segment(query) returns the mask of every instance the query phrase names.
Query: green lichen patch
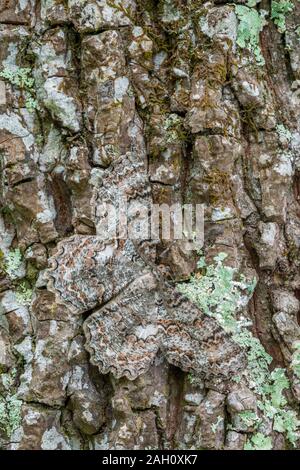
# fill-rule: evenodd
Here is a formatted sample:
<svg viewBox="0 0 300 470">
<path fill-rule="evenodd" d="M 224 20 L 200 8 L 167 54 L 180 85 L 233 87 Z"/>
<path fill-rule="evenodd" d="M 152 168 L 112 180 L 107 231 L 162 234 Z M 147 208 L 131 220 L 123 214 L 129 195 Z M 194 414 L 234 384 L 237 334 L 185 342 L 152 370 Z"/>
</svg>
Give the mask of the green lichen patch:
<svg viewBox="0 0 300 470">
<path fill-rule="evenodd" d="M 11 279 L 14 279 L 18 277 L 20 268 L 22 267 L 23 261 L 21 252 L 19 248 L 18 248 L 14 250 L 10 250 L 5 256 L 4 254 L 4 270 Z"/>
<path fill-rule="evenodd" d="M 260 43 L 260 33 L 263 29 L 267 22 L 265 19 L 266 12 L 263 11 L 259 12 L 254 8 L 242 5 L 235 5 L 235 12 L 239 21 L 237 36 L 237 44 L 243 49 L 247 49 L 253 53 L 257 61 L 258 65 L 264 65 L 265 62 L 263 57 L 259 43 Z"/>
<path fill-rule="evenodd" d="M 271 19 L 273 20 L 279 31 L 279 32 L 284 33 L 286 30 L 286 15 L 292 11 L 293 11 L 294 7 L 293 3 L 291 1 L 287 0 L 280 0 L 278 1 L 272 0 L 271 7 Z"/>
<path fill-rule="evenodd" d="M 222 425 L 223 421 L 223 419 L 219 416 L 216 421 L 216 422 L 212 424 L 211 428 L 213 433 L 215 434 L 220 425 Z"/>
<path fill-rule="evenodd" d="M 16 292 L 16 298 L 18 303 L 22 305 L 27 306 L 31 304 L 32 297 L 33 295 L 33 291 L 25 281 L 22 281 L 18 286 Z"/>
<path fill-rule="evenodd" d="M 15 430 L 20 426 L 21 422 L 21 413 L 22 401 L 18 399 L 16 395 L 13 395 L 5 397 L 0 396 L 0 429 L 5 432 L 5 433 L 9 438 Z"/>
<path fill-rule="evenodd" d="M 25 105 L 29 112 L 33 112 L 37 107 L 37 102 L 35 98 L 35 82 L 32 76 L 32 70 L 26 67 L 24 68 L 18 67 L 20 68 L 12 69 L 6 68 L 0 72 L 0 77 L 6 80 L 14 86 L 15 86 L 24 92 L 25 100 Z"/>
<path fill-rule="evenodd" d="M 31 274 L 30 271 L 25 273 L 23 256 L 19 248 L 16 248 L 4 253 L 0 249 L 0 268 L 8 277 L 12 281 L 16 294 L 16 299 L 20 305 L 28 306 L 31 302 L 33 293 L 30 282 L 24 278 L 26 274 L 28 280 Z M 36 271 L 33 278 L 32 276 L 32 281 L 35 281 L 36 275 Z"/>
<path fill-rule="evenodd" d="M 177 286 L 178 290 L 199 306 L 200 309 L 206 314 L 216 318 L 226 331 L 234 333 L 244 324 L 235 318 L 235 314 L 237 307 L 241 306 L 247 302 L 248 296 L 253 292 L 255 285 L 254 281 L 248 282 L 243 275 L 237 280 L 234 279 L 237 269 L 224 265 L 223 262 L 227 257 L 227 253 L 221 253 L 214 258 L 214 263 L 207 267 L 204 257 L 199 258 L 197 267 L 206 274 L 200 275 L 192 276 L 189 282 Z"/>
<path fill-rule="evenodd" d="M 290 386 L 285 369 L 277 368 L 270 372 L 269 368 L 273 358 L 267 353 L 258 338 L 256 338 L 248 328 L 252 324 L 240 313 L 247 304 L 255 288 L 256 280 L 249 281 L 243 276 L 239 276 L 235 268 L 224 265 L 227 253 L 221 253 L 214 258 L 214 263 L 207 266 L 204 256 L 200 258 L 197 266 L 199 270 L 198 274 L 192 276 L 189 282 L 180 284 L 177 287 L 180 292 L 185 295 L 193 302 L 206 314 L 213 317 L 218 321 L 225 331 L 232 335 L 232 339 L 244 350 L 247 358 L 247 366 L 241 374 L 233 378 L 238 384 L 242 379 L 257 396 L 257 404 L 259 412 L 255 413 L 250 410 L 240 414 L 240 418 L 247 424 L 254 428 L 254 433 L 247 441 L 245 449 L 272 449 L 272 438 L 263 434 L 266 423 L 273 422 L 272 429 L 284 435 L 289 443 L 294 446 L 298 436 L 300 423 L 296 413 L 289 405 L 285 396 L 285 392 Z M 294 362 L 298 362 L 298 355 Z"/>
<path fill-rule="evenodd" d="M 272 448 L 272 441 L 270 437 L 267 437 L 263 434 L 259 432 L 254 435 L 249 439 L 244 448 L 244 450 L 271 450 Z"/>
<path fill-rule="evenodd" d="M 1 381 L 5 390 L 0 395 L 0 431 L 5 433 L 10 438 L 13 433 L 21 424 L 21 415 L 22 401 L 18 399 L 14 391 L 14 385 L 16 377 L 16 369 L 12 369 L 9 373 L 1 374 Z"/>
</svg>

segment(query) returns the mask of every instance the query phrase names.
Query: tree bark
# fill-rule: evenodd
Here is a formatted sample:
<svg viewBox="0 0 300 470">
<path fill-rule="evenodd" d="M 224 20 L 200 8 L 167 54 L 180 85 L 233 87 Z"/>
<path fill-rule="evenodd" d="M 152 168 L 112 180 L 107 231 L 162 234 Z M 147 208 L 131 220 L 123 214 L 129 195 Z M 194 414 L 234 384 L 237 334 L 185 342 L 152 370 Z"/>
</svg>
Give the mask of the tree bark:
<svg viewBox="0 0 300 470">
<path fill-rule="evenodd" d="M 300 296 L 299 257 L 300 235 L 300 47 L 300 2 L 293 0 L 280 10 L 283 1 L 230 2 L 187 0 L 3 0 L 0 7 L 0 447 L 4 449 L 280 449 L 299 448 L 300 350 L 299 305 Z M 201 204 L 205 209 L 203 253 L 188 249 L 183 240 L 151 239 L 106 241 L 100 239 L 103 203 L 118 205 L 119 197 L 125 197 L 131 210 L 140 204 L 149 209 L 154 204 Z M 218 269 L 224 269 L 228 291 L 219 291 Z M 230 318 L 234 315 L 234 328 L 226 323 L 225 310 L 230 292 Z M 189 290 L 194 280 L 197 297 Z M 214 258 L 222 253 L 228 256 L 222 261 Z M 197 265 L 200 256 L 205 257 L 205 265 Z M 202 290 L 207 279 L 210 283 L 207 291 Z M 213 307 L 213 294 L 219 299 Z M 241 330 L 236 321 L 244 322 Z"/>
</svg>

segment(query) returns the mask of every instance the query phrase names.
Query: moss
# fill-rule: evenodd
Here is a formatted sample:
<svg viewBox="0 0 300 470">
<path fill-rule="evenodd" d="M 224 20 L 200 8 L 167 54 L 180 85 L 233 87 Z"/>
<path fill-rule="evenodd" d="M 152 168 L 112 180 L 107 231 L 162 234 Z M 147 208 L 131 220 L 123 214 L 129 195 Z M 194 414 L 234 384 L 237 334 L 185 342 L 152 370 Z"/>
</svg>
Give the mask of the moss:
<svg viewBox="0 0 300 470">
<path fill-rule="evenodd" d="M 5 257 L 3 252 L 0 248 L 0 275 L 5 275 Z"/>
<path fill-rule="evenodd" d="M 135 17 L 133 13 L 129 7 L 127 8 L 122 5 L 122 0 L 107 0 L 107 5 L 119 12 L 125 15 L 125 17 L 129 18 L 132 23 L 135 24 Z"/>
<path fill-rule="evenodd" d="M 215 204 L 220 201 L 224 201 L 228 199 L 231 194 L 231 188 L 230 175 L 226 172 L 222 171 L 217 168 L 213 169 L 207 174 L 203 178 L 204 182 L 209 184 L 209 191 L 210 203 Z"/>
<path fill-rule="evenodd" d="M 248 131 L 253 132 L 256 138 L 257 141 L 258 139 L 258 129 L 255 122 L 255 116 L 256 106 L 254 105 L 252 106 L 247 106 L 243 108 L 240 112 L 240 114 L 241 120 L 246 127 Z"/>
<path fill-rule="evenodd" d="M 43 150 L 42 149 L 45 143 L 45 139 L 43 135 L 41 134 L 37 134 L 35 137 L 35 143 L 39 149 L 39 150 Z"/>
<path fill-rule="evenodd" d="M 50 112 L 53 116 L 60 115 L 61 111 L 61 109 L 54 100 L 50 99 L 46 99 L 45 98 L 44 103 L 46 107 Z"/>
<path fill-rule="evenodd" d="M 17 223 L 14 211 L 13 210 L 9 205 L 5 205 L 0 208 L 0 212 L 6 221 L 11 224 L 16 226 L 17 224 Z"/>
</svg>

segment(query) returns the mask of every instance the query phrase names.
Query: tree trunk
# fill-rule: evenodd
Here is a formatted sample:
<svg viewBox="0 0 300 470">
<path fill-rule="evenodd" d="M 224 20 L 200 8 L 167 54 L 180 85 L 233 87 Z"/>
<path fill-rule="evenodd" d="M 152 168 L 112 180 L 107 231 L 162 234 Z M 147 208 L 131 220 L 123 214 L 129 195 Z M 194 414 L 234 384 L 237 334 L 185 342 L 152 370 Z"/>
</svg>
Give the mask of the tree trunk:
<svg viewBox="0 0 300 470">
<path fill-rule="evenodd" d="M 299 256 L 300 238 L 300 3 L 296 0 L 234 2 L 187 0 L 2 0 L 0 11 L 0 448 L 10 449 L 299 449 L 298 404 L 300 397 Z M 204 209 L 204 243 L 202 249 L 174 236 L 103 237 L 106 210 L 118 210 L 125 199 L 129 213 L 128 224 L 136 225 L 141 207 L 150 212 L 157 205 L 180 207 L 187 203 Z"/>
</svg>

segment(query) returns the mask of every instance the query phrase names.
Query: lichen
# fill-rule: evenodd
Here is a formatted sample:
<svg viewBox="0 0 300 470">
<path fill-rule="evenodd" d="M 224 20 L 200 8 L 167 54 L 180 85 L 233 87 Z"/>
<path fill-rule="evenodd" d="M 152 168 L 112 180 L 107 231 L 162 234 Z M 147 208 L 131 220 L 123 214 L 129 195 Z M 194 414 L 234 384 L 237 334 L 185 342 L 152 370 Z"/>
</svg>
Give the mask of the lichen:
<svg viewBox="0 0 300 470">
<path fill-rule="evenodd" d="M 25 105 L 29 112 L 33 112 L 38 107 L 37 102 L 35 98 L 35 81 L 32 75 L 32 70 L 29 68 L 17 68 L 13 69 L 5 68 L 1 73 L 0 71 L 0 76 L 16 87 L 23 91 L 25 96 Z"/>
<path fill-rule="evenodd" d="M 239 21 L 237 37 L 237 44 L 243 49 L 247 49 L 253 53 L 259 66 L 265 63 L 259 43 L 260 39 L 260 33 L 264 27 L 267 23 L 265 19 L 266 12 L 264 11 L 259 12 L 254 8 L 242 5 L 235 5 L 235 12 L 237 16 Z"/>
<path fill-rule="evenodd" d="M 30 305 L 32 298 L 33 294 L 33 290 L 23 281 L 24 282 L 20 283 L 17 289 L 16 294 L 16 298 L 17 302 L 21 305 L 27 306 Z"/>
<path fill-rule="evenodd" d="M 163 124 L 163 129 L 165 130 L 166 134 L 166 142 L 170 144 L 173 143 L 177 142 L 186 138 L 186 134 L 184 131 L 182 123 L 182 119 L 178 115 L 173 113 L 168 116 L 165 120 Z"/>
<path fill-rule="evenodd" d="M 279 32 L 284 33 L 286 30 L 286 16 L 289 12 L 293 11 L 294 7 L 293 3 L 288 0 L 277 0 L 279 1 L 272 0 L 271 7 L 271 19 L 273 20 L 279 31 Z"/>
<path fill-rule="evenodd" d="M 26 274 L 23 257 L 21 252 L 19 248 L 16 248 L 4 253 L 0 249 L 0 268 L 10 279 L 12 281 L 15 288 L 16 295 L 16 299 L 19 304 L 26 306 L 30 304 L 32 299 L 33 291 L 28 281 L 24 280 Z M 30 278 L 27 271 L 27 278 Z M 35 281 L 35 277 L 33 280 Z"/>
<path fill-rule="evenodd" d="M 272 441 L 270 437 L 267 437 L 263 435 L 263 434 L 259 432 L 251 437 L 245 445 L 244 450 L 271 450 L 272 448 Z"/>
<path fill-rule="evenodd" d="M 22 267 L 23 261 L 21 252 L 19 248 L 13 250 L 11 250 L 5 255 L 4 268 L 5 271 L 10 278 L 13 279 L 17 278 L 19 274 L 20 268 Z"/>
<path fill-rule="evenodd" d="M 207 266 L 204 257 L 200 258 L 197 265 L 205 274 L 200 274 L 191 277 L 190 282 L 177 285 L 178 290 L 199 306 L 200 309 L 206 314 L 216 318 L 226 331 L 234 332 L 239 329 L 244 324 L 244 320 L 236 320 L 235 315 L 236 310 L 246 305 L 249 295 L 254 291 L 255 281 L 247 282 L 243 275 L 237 280 L 233 280 L 236 273 L 236 269 L 229 266 L 222 265 L 227 256 L 227 253 L 219 253 L 214 259 L 214 264 Z"/>
<path fill-rule="evenodd" d="M 16 369 L 12 369 L 9 373 L 1 374 L 2 383 L 5 389 L 6 389 L 4 393 L 0 394 L 0 430 L 10 437 L 15 430 L 21 425 L 21 413 L 22 401 L 18 399 L 17 395 L 13 393 L 14 383 L 16 376 Z"/>
<path fill-rule="evenodd" d="M 290 131 L 282 124 L 278 124 L 276 127 L 276 131 L 278 135 L 279 139 L 282 144 L 288 143 L 291 141 L 292 137 L 292 135 Z"/>
<path fill-rule="evenodd" d="M 33 136 L 24 125 L 21 117 L 13 112 L 5 113 L 0 115 L 0 128 L 6 130 L 12 134 L 21 138 L 27 150 L 31 150 L 35 142 Z"/>
<path fill-rule="evenodd" d="M 78 132 L 80 128 L 80 124 L 78 119 L 76 103 L 73 97 L 68 95 L 62 91 L 64 83 L 64 79 L 61 77 L 50 77 L 44 82 L 43 87 L 41 87 L 38 94 L 38 98 L 49 111 L 54 119 L 61 121 L 62 125 L 74 132 Z"/>
<path fill-rule="evenodd" d="M 267 353 L 258 338 L 256 338 L 248 328 L 252 323 L 242 316 L 241 311 L 245 307 L 255 288 L 256 280 L 249 281 L 243 276 L 237 276 L 236 269 L 222 263 L 227 257 L 227 253 L 219 253 L 214 259 L 214 263 L 208 266 L 203 256 L 199 260 L 197 266 L 200 271 L 187 282 L 178 285 L 178 290 L 185 295 L 193 302 L 206 314 L 214 317 L 227 332 L 231 334 L 234 341 L 245 351 L 247 358 L 247 366 L 242 374 L 233 379 L 238 383 L 243 379 L 249 388 L 254 391 L 258 398 L 257 404 L 260 411 L 259 415 L 242 415 L 243 420 L 251 421 L 256 433 L 246 443 L 245 449 L 272 447 L 270 437 L 261 439 L 264 423 L 270 419 L 273 423 L 273 430 L 284 434 L 289 442 L 294 446 L 296 441 L 300 424 L 294 410 L 290 409 L 283 392 L 290 387 L 285 370 L 281 368 L 277 368 L 270 372 L 269 367 L 273 358 Z"/>
<path fill-rule="evenodd" d="M 219 416 L 216 421 L 216 422 L 212 424 L 211 428 L 213 433 L 215 434 L 217 431 L 220 425 L 222 425 L 223 421 L 223 419 Z"/>
</svg>

